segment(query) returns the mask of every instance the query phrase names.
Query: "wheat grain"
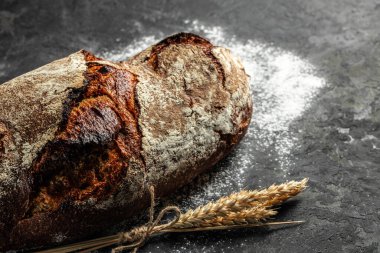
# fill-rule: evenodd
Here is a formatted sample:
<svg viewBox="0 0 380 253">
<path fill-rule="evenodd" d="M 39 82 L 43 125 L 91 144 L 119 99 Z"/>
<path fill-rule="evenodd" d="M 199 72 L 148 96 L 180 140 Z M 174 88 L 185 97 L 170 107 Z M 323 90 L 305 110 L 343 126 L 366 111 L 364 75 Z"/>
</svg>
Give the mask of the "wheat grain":
<svg viewBox="0 0 380 253">
<path fill-rule="evenodd" d="M 235 206 L 238 210 L 243 207 L 250 207 L 260 205 L 269 207 L 273 206 L 278 205 L 290 198 L 295 196 L 306 188 L 308 180 L 306 178 L 300 181 L 292 181 L 277 185 L 272 185 L 266 189 L 258 190 L 243 190 L 237 193 L 234 193 L 226 197 L 223 197 L 215 203 L 221 202 L 222 203 L 227 202 L 232 200 L 236 201 Z"/>
<path fill-rule="evenodd" d="M 226 216 L 222 217 L 218 217 L 212 220 L 207 221 L 205 224 L 200 224 L 200 226 L 218 226 L 233 225 L 250 224 L 262 222 L 273 216 L 277 214 L 277 211 L 263 207 L 259 206 L 261 207 L 256 207 L 248 209 L 243 210 L 239 212 L 232 212 Z"/>
<path fill-rule="evenodd" d="M 181 215 L 179 221 L 172 226 L 172 228 L 179 229 L 185 228 L 204 227 L 217 226 L 232 225 L 236 225 L 257 223 L 265 220 L 277 214 L 277 211 L 260 206 L 242 210 L 238 212 L 224 212 L 222 216 L 217 213 L 212 214 L 214 215 L 207 214 L 203 217 L 201 213 L 191 213 L 191 217 L 181 217 L 184 215 Z"/>
</svg>

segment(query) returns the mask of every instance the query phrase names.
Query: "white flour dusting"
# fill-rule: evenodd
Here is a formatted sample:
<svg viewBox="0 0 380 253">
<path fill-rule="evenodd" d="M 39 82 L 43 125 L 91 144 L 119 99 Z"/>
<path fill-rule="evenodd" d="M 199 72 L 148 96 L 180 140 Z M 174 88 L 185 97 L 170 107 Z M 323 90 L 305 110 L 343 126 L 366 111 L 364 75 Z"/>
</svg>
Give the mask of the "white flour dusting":
<svg viewBox="0 0 380 253">
<path fill-rule="evenodd" d="M 309 103 L 319 89 L 325 85 L 325 80 L 317 76 L 311 64 L 292 53 L 264 43 L 251 40 L 242 41 L 227 33 L 219 26 L 206 26 L 197 21 L 185 20 L 186 30 L 205 36 L 214 44 L 229 48 L 233 53 L 241 58 L 247 72 L 251 77 L 250 85 L 253 93 L 254 111 L 252 122 L 245 139 L 253 139 L 258 146 L 263 150 L 270 148 L 275 151 L 278 166 L 272 169 L 277 175 L 281 175 L 286 179 L 294 160 L 291 153 L 297 142 L 296 135 L 289 130 L 290 123 L 305 111 Z M 183 203 L 187 208 L 202 204 L 211 199 L 217 198 L 230 192 L 241 189 L 245 183 L 244 176 L 248 170 L 254 169 L 252 163 L 255 159 L 252 154 L 253 148 L 243 140 L 242 144 L 245 152 L 236 151 L 229 161 L 235 165 L 221 164 L 218 173 L 213 174 L 211 179 L 198 190 L 194 192 Z M 121 50 L 104 53 L 103 57 L 116 61 L 126 60 L 127 58 L 151 45 L 159 39 L 154 36 L 146 36 L 134 41 L 132 44 Z"/>
</svg>

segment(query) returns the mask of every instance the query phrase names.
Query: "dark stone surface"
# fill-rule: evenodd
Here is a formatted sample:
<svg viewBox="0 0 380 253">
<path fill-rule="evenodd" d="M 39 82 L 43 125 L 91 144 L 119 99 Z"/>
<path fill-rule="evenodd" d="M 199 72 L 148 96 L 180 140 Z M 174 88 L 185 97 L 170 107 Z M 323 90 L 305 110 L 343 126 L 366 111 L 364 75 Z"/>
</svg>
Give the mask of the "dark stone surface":
<svg viewBox="0 0 380 253">
<path fill-rule="evenodd" d="M 193 1 L 94 1 L 74 1 L 70 0 L 48 1 L 24 1 L 2 0 L 0 4 L 0 83 L 56 59 L 82 48 L 95 52 L 102 52 L 127 45 L 134 39 L 149 34 L 166 35 L 184 30 L 184 20 L 199 20 L 204 24 L 221 26 L 229 33 L 242 40 L 249 39 L 259 40 L 293 52 L 311 62 L 328 83 L 311 101 L 306 112 L 292 122 L 289 129 L 297 140 L 289 155 L 292 160 L 286 179 L 310 178 L 310 187 L 304 194 L 282 208 L 278 220 L 307 220 L 304 225 L 284 228 L 242 230 L 238 231 L 164 236 L 153 239 L 139 252 L 380 252 L 380 49 L 380 4 L 375 1 L 338 0 L 286 1 L 232 1 L 201 0 Z M 249 152 L 253 154 L 249 161 L 253 168 L 246 174 L 245 182 L 253 182 L 259 177 L 260 187 L 283 181 L 283 176 L 273 168 L 279 167 L 276 161 L 266 156 L 274 150 L 260 150 L 251 134 L 221 165 L 223 171 L 237 166 L 233 159 Z M 245 183 L 250 187 L 254 187 L 255 183 Z"/>
</svg>

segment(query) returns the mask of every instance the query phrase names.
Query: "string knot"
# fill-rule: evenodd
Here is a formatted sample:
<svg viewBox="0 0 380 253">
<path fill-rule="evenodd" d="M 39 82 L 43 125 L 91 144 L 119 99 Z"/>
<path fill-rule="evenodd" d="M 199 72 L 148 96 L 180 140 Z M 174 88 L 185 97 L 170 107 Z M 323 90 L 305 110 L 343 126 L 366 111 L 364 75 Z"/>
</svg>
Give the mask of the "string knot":
<svg viewBox="0 0 380 253">
<path fill-rule="evenodd" d="M 181 213 L 177 206 L 169 206 L 160 211 L 155 220 L 154 218 L 154 214 L 155 198 L 154 187 L 150 185 L 149 189 L 150 197 L 151 201 L 149 211 L 149 221 L 144 225 L 140 227 L 137 227 L 128 232 L 124 232 L 120 234 L 119 244 L 130 243 L 129 245 L 124 245 L 117 247 L 112 250 L 113 253 L 120 252 L 124 250 L 130 249 L 134 252 L 136 252 L 138 248 L 142 246 L 148 238 L 154 234 L 156 234 L 165 229 L 167 229 L 177 223 L 180 217 Z M 175 212 L 175 218 L 166 224 L 158 225 L 162 219 L 168 212 Z"/>
<path fill-rule="evenodd" d="M 145 226 L 141 226 L 143 227 L 139 227 L 135 228 L 128 232 L 124 232 L 120 233 L 120 236 L 119 243 L 134 242 L 141 240 L 144 235 L 145 233 L 146 235 L 147 227 Z"/>
</svg>

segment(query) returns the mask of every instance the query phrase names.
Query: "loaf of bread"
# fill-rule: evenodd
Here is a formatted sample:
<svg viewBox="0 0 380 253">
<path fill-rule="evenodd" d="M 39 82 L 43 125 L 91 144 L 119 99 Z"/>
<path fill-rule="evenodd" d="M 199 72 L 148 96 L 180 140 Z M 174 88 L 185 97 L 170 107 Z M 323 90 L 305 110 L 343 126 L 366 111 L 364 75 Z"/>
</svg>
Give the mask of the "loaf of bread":
<svg viewBox="0 0 380 253">
<path fill-rule="evenodd" d="M 252 104 L 247 76 L 240 62 L 225 48 L 214 46 L 208 41 L 194 34 L 180 33 L 167 38 L 124 62 L 109 62 L 83 50 L 48 64 L 0 85 L 0 250 L 35 248 L 50 246 L 84 239 L 141 211 L 149 205 L 148 185 L 154 185 L 158 197 L 163 197 L 189 182 L 199 174 L 209 169 L 220 160 L 241 140 L 249 124 L 252 111 Z"/>
</svg>

